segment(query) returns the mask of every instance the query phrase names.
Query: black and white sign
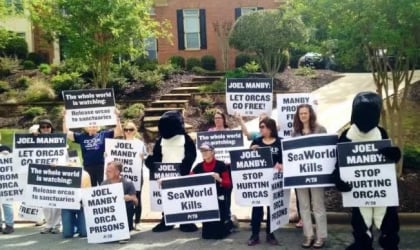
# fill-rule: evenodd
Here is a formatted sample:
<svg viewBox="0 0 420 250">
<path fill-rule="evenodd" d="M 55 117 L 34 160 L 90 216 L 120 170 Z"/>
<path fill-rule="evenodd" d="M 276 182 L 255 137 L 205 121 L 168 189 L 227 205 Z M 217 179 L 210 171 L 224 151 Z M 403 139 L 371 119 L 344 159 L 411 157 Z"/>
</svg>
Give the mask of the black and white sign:
<svg viewBox="0 0 420 250">
<path fill-rule="evenodd" d="M 273 91 L 273 78 L 226 78 L 226 103 L 228 114 L 232 115 L 236 113 L 245 116 L 257 116 L 263 113 L 267 114 L 271 114 L 272 109 Z"/>
<path fill-rule="evenodd" d="M 210 173 L 206 173 L 166 179 L 162 179 L 162 197 L 164 216 L 166 225 L 215 221 L 219 221 L 220 217 L 215 180 Z"/>
<path fill-rule="evenodd" d="M 19 187 L 25 187 L 27 183 L 28 164 L 38 164 L 51 165 L 49 164 L 64 165 L 67 163 L 66 155 L 67 149 L 66 138 L 66 134 L 60 134 L 40 134 L 36 135 L 30 134 L 14 134 L 13 162 L 15 169 L 13 170 L 18 172 L 19 180 Z M 17 200 L 23 200 L 23 195 L 13 197 Z"/>
<path fill-rule="evenodd" d="M 276 97 L 278 121 L 280 126 L 279 136 L 285 138 L 290 137 L 293 130 L 293 123 L 294 115 L 297 111 L 297 107 L 302 104 L 311 104 L 316 111 L 316 107 L 314 99 L 310 93 L 289 93 L 287 94 L 277 94 Z"/>
<path fill-rule="evenodd" d="M 155 171 L 150 171 L 149 183 L 150 195 L 150 203 L 152 211 L 162 211 L 162 201 L 161 190 L 160 186 L 158 182 L 159 179 L 171 177 L 180 176 L 180 163 L 155 163 Z"/>
<path fill-rule="evenodd" d="M 5 155 L 0 153 L 0 203 L 4 202 L 7 203 L 13 202 L 15 196 L 23 196 L 23 188 L 19 184 L 19 177 L 18 173 L 13 165 L 13 159 L 12 154 L 7 154 Z"/>
<path fill-rule="evenodd" d="M 84 189 L 82 189 L 83 199 L 83 207 L 86 220 L 86 224 L 88 243 L 99 243 L 130 239 L 126 208 L 122 183 L 115 183 L 117 184 L 112 184 Z"/>
<path fill-rule="evenodd" d="M 282 140 L 284 187 L 288 189 L 293 188 L 321 187 L 334 186 L 334 184 L 331 178 L 331 174 L 334 170 L 336 162 L 336 153 L 337 135 L 321 134 L 314 134 L 305 136 L 291 138 L 287 138 Z"/>
<path fill-rule="evenodd" d="M 282 226 L 289 223 L 289 210 L 290 190 L 283 189 L 283 174 L 280 172 L 275 172 L 273 177 L 273 181 L 271 185 L 272 189 L 271 191 L 272 195 L 271 194 L 270 213 L 270 233 L 276 230 Z"/>
<path fill-rule="evenodd" d="M 225 130 L 221 131 L 217 131 L 197 132 L 197 149 L 203 142 L 207 143 L 211 145 L 215 148 L 215 155 L 217 159 L 226 163 L 230 163 L 230 158 L 229 151 L 234 150 L 243 149 L 244 145 L 243 140 L 243 134 L 241 130 Z"/>
<path fill-rule="evenodd" d="M 391 146 L 391 140 L 348 143 L 341 143 L 337 144 L 338 154 L 338 161 L 340 169 L 340 176 L 342 180 L 349 183 L 353 189 L 349 192 L 343 192 L 343 207 L 368 207 L 399 206 L 398 189 L 396 176 L 395 163 L 377 151 L 382 148 Z"/>
<path fill-rule="evenodd" d="M 29 164 L 28 173 L 28 179 L 25 194 L 25 201 L 29 204 L 35 205 L 39 207 L 44 207 L 66 209 L 80 209 L 81 191 L 81 186 L 82 168 L 78 167 L 57 166 L 34 164 Z"/>
<path fill-rule="evenodd" d="M 29 205 L 28 206 L 25 202 L 21 202 L 21 203 L 18 210 L 18 217 L 22 220 L 28 221 L 39 222 L 43 220 L 44 216 L 41 208 Z"/>
<path fill-rule="evenodd" d="M 129 140 L 113 139 L 105 138 L 105 149 L 106 159 L 105 165 L 109 162 L 113 161 L 117 161 L 123 164 L 123 170 L 121 174 L 124 178 L 132 181 L 136 189 L 136 191 L 140 191 L 141 187 L 141 183 L 142 167 L 143 163 L 142 154 L 144 151 L 144 144 L 139 140 Z M 106 170 L 106 165 L 104 169 Z"/>
<path fill-rule="evenodd" d="M 241 206 L 256 206 L 269 205 L 271 200 L 270 195 L 271 191 L 271 187 L 274 171 L 271 151 L 269 147 L 262 147 L 255 150 L 240 150 L 230 151 L 233 188 L 235 196 L 236 203 Z"/>
<path fill-rule="evenodd" d="M 65 115 L 67 128 L 79 128 L 91 126 L 95 126 L 116 125 L 117 119 L 115 112 L 115 101 L 113 89 L 90 89 L 88 90 L 69 90 L 63 91 L 64 104 L 67 111 L 66 116 Z"/>
</svg>

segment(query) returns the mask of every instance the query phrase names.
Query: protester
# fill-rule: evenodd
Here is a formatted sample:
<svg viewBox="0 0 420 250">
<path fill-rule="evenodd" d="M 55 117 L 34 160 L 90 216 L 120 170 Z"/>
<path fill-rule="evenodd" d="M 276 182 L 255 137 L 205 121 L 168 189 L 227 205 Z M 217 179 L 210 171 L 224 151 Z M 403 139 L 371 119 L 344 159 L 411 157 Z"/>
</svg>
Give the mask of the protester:
<svg viewBox="0 0 420 250">
<path fill-rule="evenodd" d="M 227 121 L 226 120 L 226 116 L 222 111 L 218 110 L 217 109 L 213 117 L 214 127 L 209 128 L 208 131 L 222 131 L 228 129 Z"/>
<path fill-rule="evenodd" d="M 42 234 L 49 234 L 47 233 L 55 234 L 60 233 L 61 210 L 56 208 L 44 208 L 42 209 L 44 216 L 45 220 L 45 224 L 44 228 L 39 232 Z M 52 123 L 49 119 L 43 119 L 29 129 L 29 132 L 36 136 L 39 134 L 49 134 L 54 133 L 54 129 Z"/>
<path fill-rule="evenodd" d="M 324 201 L 324 188 L 320 187 L 315 188 L 301 188 L 297 189 L 297 195 L 299 202 L 299 206 L 301 217 L 303 221 L 303 229 L 304 239 L 301 245 L 304 248 L 320 248 L 324 247 L 327 237 L 327 224 L 326 211 Z M 294 116 L 292 137 L 304 136 L 306 135 L 313 134 L 326 133 L 326 129 L 317 123 L 316 115 L 311 105 L 307 104 L 302 104 L 297 107 L 297 110 Z M 313 226 L 311 214 L 311 204 L 316 224 L 316 241 L 314 238 Z"/>
<path fill-rule="evenodd" d="M 136 140 L 142 143 L 142 151 L 138 153 L 141 158 L 143 164 L 143 161 L 147 155 L 147 151 L 143 141 L 141 139 L 140 141 L 140 136 L 137 130 L 137 128 L 133 121 L 129 121 L 131 120 L 125 122 L 123 126 L 124 136 L 123 138 L 127 140 Z M 139 231 L 140 231 L 140 224 L 142 207 L 141 202 L 141 191 L 143 184 L 143 174 L 141 174 L 140 189 L 140 191 L 136 191 L 136 196 L 138 201 L 138 205 L 135 207 L 134 220 L 134 230 Z M 143 165 L 139 167 L 141 172 L 142 172 Z"/>
<path fill-rule="evenodd" d="M 230 195 L 230 191 L 232 184 L 229 172 L 224 162 L 216 160 L 215 155 L 214 147 L 207 143 L 203 143 L 199 148 L 203 158 L 203 162 L 199 163 L 195 166 L 191 172 L 192 174 L 196 174 L 212 172 L 212 175 L 216 181 L 216 185 L 220 215 L 220 220 L 213 222 L 204 222 L 202 229 L 202 239 L 221 239 L 226 237 L 231 231 L 233 226 L 229 215 L 229 207 L 227 203 L 227 196 Z"/>
<path fill-rule="evenodd" d="M 123 166 L 120 162 L 116 161 L 112 161 L 107 163 L 106 170 L 106 180 L 101 183 L 101 185 L 105 185 L 118 183 L 122 183 L 123 187 L 124 194 L 124 198 L 126 205 L 126 210 L 128 222 L 129 231 L 133 231 L 133 219 L 135 208 L 138 204 L 138 200 L 136 196 L 136 191 L 133 182 L 121 177 L 121 174 Z"/>
<path fill-rule="evenodd" d="M 84 128 L 84 133 L 73 132 L 68 129 L 66 125 L 66 117 L 63 117 L 63 129 L 64 133 L 67 133 L 67 138 L 81 145 L 83 164 L 85 170 L 89 173 L 91 180 L 92 186 L 96 186 L 100 184 L 103 180 L 104 170 L 104 160 L 105 142 L 105 138 L 112 138 L 117 137 L 122 135 L 122 131 L 120 121 L 117 117 L 117 124 L 113 130 L 105 130 L 101 131 L 99 126 L 91 126 Z M 66 112 L 64 109 L 64 115 L 66 116 Z M 115 111 L 118 113 L 118 110 Z"/>
<path fill-rule="evenodd" d="M 73 238 L 76 232 L 79 237 L 83 238 L 87 237 L 86 223 L 85 218 L 83 207 L 81 205 L 80 209 L 73 210 L 73 209 L 61 209 L 62 227 L 62 234 L 63 238 Z M 88 171 L 82 170 L 81 188 L 91 188 L 91 180 Z M 74 163 L 69 163 L 70 166 L 74 165 Z"/>
<path fill-rule="evenodd" d="M 272 156 L 274 167 L 277 171 L 282 171 L 282 161 L 281 142 L 281 138 L 278 137 L 276 122 L 273 119 L 266 117 L 259 122 L 259 125 L 261 136 L 253 140 L 251 144 L 251 149 L 256 149 L 260 147 L 270 147 L 271 149 Z M 253 207 L 251 220 L 252 234 L 248 242 L 248 246 L 253 246 L 260 243 L 259 236 L 261 222 L 262 222 L 264 213 L 262 205 L 261 207 Z M 267 205 L 267 208 L 266 239 L 268 244 L 275 245 L 279 244 L 273 233 L 270 233 L 270 209 Z"/>
<path fill-rule="evenodd" d="M 10 234 L 14 232 L 14 219 L 13 221 L 14 215 L 13 210 L 13 206 L 11 203 L 7 203 L 3 202 L 1 207 L 3 208 L 4 218 L 5 223 L 5 227 L 3 230 L 2 223 L 2 212 L 0 207 L 0 231 L 4 234 Z M 0 144 L 0 154 L 4 155 L 8 155 L 12 152 L 11 148 L 5 145 Z M 0 135 L 0 142 L 1 140 L 1 133 Z"/>
<path fill-rule="evenodd" d="M 251 141 L 261 136 L 260 132 L 258 131 L 249 131 L 241 115 L 239 114 L 235 114 L 235 117 L 240 124 L 241 129 L 243 134 L 246 136 L 249 141 Z M 258 118 L 259 120 L 260 121 L 267 117 L 268 117 L 266 113 L 261 113 Z"/>
</svg>

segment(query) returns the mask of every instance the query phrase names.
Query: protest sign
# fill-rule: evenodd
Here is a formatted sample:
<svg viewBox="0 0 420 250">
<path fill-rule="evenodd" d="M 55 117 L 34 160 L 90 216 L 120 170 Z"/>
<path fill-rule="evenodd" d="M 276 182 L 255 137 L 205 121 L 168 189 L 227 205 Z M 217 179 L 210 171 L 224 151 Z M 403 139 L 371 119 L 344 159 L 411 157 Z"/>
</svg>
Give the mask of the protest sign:
<svg viewBox="0 0 420 250">
<path fill-rule="evenodd" d="M 290 137 L 293 130 L 293 123 L 294 115 L 297 111 L 297 107 L 302 104 L 310 104 L 316 111 L 316 103 L 314 99 L 310 93 L 289 93 L 285 94 L 276 94 L 277 114 L 278 120 L 280 127 L 279 136 L 285 138 Z"/>
<path fill-rule="evenodd" d="M 14 134 L 13 164 L 18 174 L 20 187 L 25 187 L 27 183 L 28 164 L 61 164 L 63 165 L 67 163 L 66 154 L 67 147 L 66 140 L 66 134 L 58 133 L 56 134 L 40 134 L 36 135 L 30 134 Z M 15 200 L 23 200 L 23 195 L 15 196 Z"/>
<path fill-rule="evenodd" d="M 228 114 L 234 115 L 236 113 L 245 116 L 257 116 L 263 113 L 270 115 L 272 110 L 273 88 L 273 78 L 226 78 L 226 105 Z"/>
<path fill-rule="evenodd" d="M 162 199 L 160 186 L 158 182 L 159 179 L 171 177 L 180 176 L 180 163 L 155 163 L 154 170 L 150 170 L 149 182 L 150 196 L 151 211 L 162 211 Z"/>
<path fill-rule="evenodd" d="M 241 130 L 225 130 L 221 131 L 217 131 L 197 132 L 197 148 L 199 148 L 202 143 L 207 143 L 211 145 L 215 148 L 215 155 L 217 159 L 226 163 L 230 163 L 230 158 L 229 151 L 232 150 L 242 149 L 244 145 L 243 140 L 243 134 Z"/>
<path fill-rule="evenodd" d="M 67 128 L 79 128 L 91 126 L 97 126 L 116 125 L 117 119 L 115 112 L 115 101 L 113 89 L 89 89 L 87 90 L 69 90 L 63 91 L 63 98 L 65 107 L 67 111 L 65 118 Z"/>
<path fill-rule="evenodd" d="M 19 185 L 19 177 L 18 173 L 13 165 L 13 159 L 12 154 L 0 154 L 0 203 L 4 202 L 7 203 L 13 202 L 15 196 L 23 196 L 23 187 Z"/>
<path fill-rule="evenodd" d="M 143 163 L 142 154 L 144 151 L 144 144 L 139 140 L 129 140 L 113 139 L 105 138 L 105 149 L 106 159 L 105 165 L 111 161 L 117 161 L 123 164 L 123 169 L 120 176 L 132 181 L 137 191 L 141 191 L 141 183 L 142 169 Z M 106 172 L 106 165 L 104 169 Z"/>
<path fill-rule="evenodd" d="M 18 216 L 21 220 L 38 222 L 42 220 L 43 220 L 44 216 L 41 208 L 29 205 L 28 206 L 25 202 L 21 202 L 18 212 Z"/>
<path fill-rule="evenodd" d="M 231 163 L 231 172 L 236 203 L 241 206 L 256 206 L 269 205 L 270 201 L 271 185 L 273 177 L 274 171 L 271 151 L 269 147 L 262 147 L 255 150 L 240 150 L 230 151 Z"/>
<path fill-rule="evenodd" d="M 334 184 L 331 178 L 331 174 L 334 170 L 336 162 L 336 153 L 337 135 L 321 134 L 315 134 L 298 137 L 282 139 L 284 187 L 288 189 L 293 188 L 321 187 L 334 186 Z"/>
<path fill-rule="evenodd" d="M 29 164 L 27 185 L 25 192 L 25 201 L 29 204 L 35 205 L 38 207 L 67 209 L 80 209 L 81 191 L 81 184 L 82 168 L 80 167 L 57 166 L 34 164 Z"/>
<path fill-rule="evenodd" d="M 391 146 L 391 140 L 378 140 L 380 141 L 357 142 L 341 143 L 337 144 L 338 156 L 338 162 L 340 169 L 340 178 L 344 181 L 349 183 L 352 187 L 351 192 L 342 192 L 343 202 L 343 207 L 366 207 L 399 206 L 397 181 L 396 176 L 395 163 L 384 156 L 378 150 L 382 148 Z"/>
<path fill-rule="evenodd" d="M 130 238 L 127 215 L 126 208 L 126 204 L 124 200 L 123 183 L 115 183 L 117 184 L 112 184 L 83 189 L 82 190 L 82 195 L 84 214 L 85 214 L 88 243 L 99 243 L 122 240 L 128 239 Z"/>
<path fill-rule="evenodd" d="M 289 210 L 290 190 L 283 190 L 283 172 L 275 172 L 273 176 L 273 181 L 271 185 L 271 190 L 272 196 L 271 194 L 270 211 L 270 232 L 274 231 L 281 227 L 281 226 L 289 223 Z"/>
<path fill-rule="evenodd" d="M 162 179 L 162 200 L 164 216 L 166 225 L 215 221 L 219 221 L 220 217 L 215 180 L 210 173 Z"/>
</svg>

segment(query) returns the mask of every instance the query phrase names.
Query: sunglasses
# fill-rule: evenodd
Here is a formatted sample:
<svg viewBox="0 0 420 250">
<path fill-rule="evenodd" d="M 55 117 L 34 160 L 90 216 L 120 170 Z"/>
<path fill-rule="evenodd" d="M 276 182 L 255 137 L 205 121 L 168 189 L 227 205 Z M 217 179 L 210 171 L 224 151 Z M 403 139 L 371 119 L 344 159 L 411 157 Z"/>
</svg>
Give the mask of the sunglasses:
<svg viewBox="0 0 420 250">
<path fill-rule="evenodd" d="M 132 128 L 124 128 L 124 131 L 127 132 L 132 132 L 136 129 Z"/>
<path fill-rule="evenodd" d="M 47 129 L 51 128 L 51 126 L 40 126 L 41 129 Z"/>
</svg>

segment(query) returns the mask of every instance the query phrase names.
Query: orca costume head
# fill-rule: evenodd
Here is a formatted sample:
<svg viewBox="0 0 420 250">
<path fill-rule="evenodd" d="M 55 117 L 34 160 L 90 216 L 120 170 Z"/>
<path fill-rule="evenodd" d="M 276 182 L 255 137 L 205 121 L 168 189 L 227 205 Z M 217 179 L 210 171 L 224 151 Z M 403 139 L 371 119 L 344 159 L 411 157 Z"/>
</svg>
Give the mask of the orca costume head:
<svg viewBox="0 0 420 250">
<path fill-rule="evenodd" d="M 355 97 L 353 101 L 351 119 L 351 124 L 355 124 L 361 132 L 367 133 L 369 131 L 378 126 L 380 118 L 382 103 L 381 97 L 377 94 L 373 92 L 359 92 Z"/>
<path fill-rule="evenodd" d="M 176 135 L 180 135 L 185 134 L 184 123 L 183 118 L 180 112 L 176 111 L 166 111 L 161 117 L 158 124 L 159 133 L 163 138 L 167 139 L 171 138 Z"/>
</svg>

